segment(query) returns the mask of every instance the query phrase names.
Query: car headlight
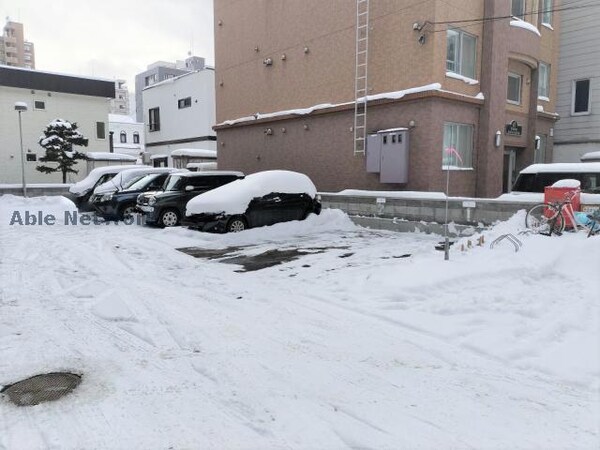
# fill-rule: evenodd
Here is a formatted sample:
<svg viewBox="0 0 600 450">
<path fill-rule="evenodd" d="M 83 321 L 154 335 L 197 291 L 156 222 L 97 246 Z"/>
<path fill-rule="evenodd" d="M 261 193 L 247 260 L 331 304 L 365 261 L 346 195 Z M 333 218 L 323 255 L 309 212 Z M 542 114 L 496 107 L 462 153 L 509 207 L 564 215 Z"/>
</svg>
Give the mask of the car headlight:
<svg viewBox="0 0 600 450">
<path fill-rule="evenodd" d="M 111 194 L 106 194 L 102 195 L 101 199 L 99 200 L 102 202 L 106 202 L 112 200 L 113 196 L 112 192 Z"/>
<path fill-rule="evenodd" d="M 152 205 L 156 204 L 156 198 L 152 196 L 148 200 L 148 205 L 152 206 Z"/>
</svg>

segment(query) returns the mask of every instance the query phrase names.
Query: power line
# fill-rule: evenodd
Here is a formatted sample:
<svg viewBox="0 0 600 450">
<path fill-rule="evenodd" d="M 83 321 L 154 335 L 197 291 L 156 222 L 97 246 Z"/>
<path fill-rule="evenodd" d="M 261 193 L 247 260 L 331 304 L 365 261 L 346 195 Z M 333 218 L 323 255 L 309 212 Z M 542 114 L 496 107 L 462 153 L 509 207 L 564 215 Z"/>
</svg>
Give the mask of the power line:
<svg viewBox="0 0 600 450">
<path fill-rule="evenodd" d="M 483 18 L 459 20 L 445 21 L 433 22 L 429 21 L 425 21 L 425 25 L 447 25 L 467 23 L 473 23 L 473 26 L 487 22 L 508 19 L 512 19 L 515 15 L 505 15 L 503 16 L 483 17 Z M 591 4 L 559 7 L 549 9 L 526 12 L 524 12 L 523 16 L 531 16 L 551 12 L 558 12 L 596 7 L 600 7 L 600 3 Z M 432 33 L 446 31 L 446 29 L 442 30 L 433 30 Z"/>
</svg>

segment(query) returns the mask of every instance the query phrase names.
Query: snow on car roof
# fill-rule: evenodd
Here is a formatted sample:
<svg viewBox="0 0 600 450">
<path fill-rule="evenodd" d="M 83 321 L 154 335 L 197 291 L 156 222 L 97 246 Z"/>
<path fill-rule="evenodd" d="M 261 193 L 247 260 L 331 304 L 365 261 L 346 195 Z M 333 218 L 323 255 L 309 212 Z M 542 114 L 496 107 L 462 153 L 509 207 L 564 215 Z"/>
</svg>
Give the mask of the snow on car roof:
<svg viewBox="0 0 600 450">
<path fill-rule="evenodd" d="M 305 193 L 314 198 L 316 194 L 316 188 L 308 176 L 296 172 L 281 170 L 273 170 L 255 173 L 202 194 L 194 198 L 187 203 L 186 215 L 205 213 L 241 214 L 245 212 L 252 199 L 272 193 Z"/>
<path fill-rule="evenodd" d="M 175 172 L 178 169 L 171 168 L 157 168 L 146 166 L 141 167 L 135 167 L 119 172 L 115 177 L 95 188 L 94 193 L 98 194 L 101 193 L 109 193 L 121 189 L 132 179 L 140 175 L 155 173 Z"/>
<path fill-rule="evenodd" d="M 600 151 L 596 151 L 592 152 L 589 152 L 581 156 L 580 160 L 583 162 L 588 161 L 600 161 Z"/>
<path fill-rule="evenodd" d="M 600 162 L 596 163 L 592 162 L 588 162 L 584 163 L 562 163 L 540 164 L 534 164 L 527 167 L 519 172 L 523 174 L 537 173 L 572 172 L 580 172 L 584 173 L 595 172 L 600 172 Z"/>
<path fill-rule="evenodd" d="M 150 167 L 148 166 L 138 166 L 130 164 L 128 165 L 114 165 L 99 167 L 94 169 L 82 180 L 74 184 L 68 191 L 74 194 L 80 194 L 92 188 L 99 179 L 105 174 L 113 172 L 119 172 L 123 170 L 139 167 Z"/>
<path fill-rule="evenodd" d="M 197 172 L 186 172 L 181 174 L 177 174 L 177 175 L 181 175 L 187 177 L 200 177 L 204 176 L 227 175 L 232 175 L 242 177 L 244 176 L 243 172 L 237 171 L 223 171 L 211 170 L 213 171 Z"/>
</svg>

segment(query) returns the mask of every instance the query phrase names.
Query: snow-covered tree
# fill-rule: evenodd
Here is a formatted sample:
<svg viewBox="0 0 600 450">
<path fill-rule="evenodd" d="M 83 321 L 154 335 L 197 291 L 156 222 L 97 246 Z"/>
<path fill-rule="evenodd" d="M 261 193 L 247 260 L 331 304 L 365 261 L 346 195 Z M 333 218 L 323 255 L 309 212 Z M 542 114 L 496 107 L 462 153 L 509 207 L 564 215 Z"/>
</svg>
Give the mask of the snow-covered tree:
<svg viewBox="0 0 600 450">
<path fill-rule="evenodd" d="M 39 165 L 35 168 L 41 172 L 49 174 L 56 172 L 62 172 L 63 179 L 63 183 L 66 183 L 67 173 L 79 173 L 73 167 L 77 162 L 77 160 L 85 159 L 85 155 L 73 149 L 73 146 L 88 146 L 88 140 L 77 129 L 77 124 L 61 119 L 56 119 L 48 124 L 40 137 L 38 142 L 46 151 L 45 156 L 40 157 L 40 161 L 46 163 L 55 163 L 51 165 Z"/>
</svg>

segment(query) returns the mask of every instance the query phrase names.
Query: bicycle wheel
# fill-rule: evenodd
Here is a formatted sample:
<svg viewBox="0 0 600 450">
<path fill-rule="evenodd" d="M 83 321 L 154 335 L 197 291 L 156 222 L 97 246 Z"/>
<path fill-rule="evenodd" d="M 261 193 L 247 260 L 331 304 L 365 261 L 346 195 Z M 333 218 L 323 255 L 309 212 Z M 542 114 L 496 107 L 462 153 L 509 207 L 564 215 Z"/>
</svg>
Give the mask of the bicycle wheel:
<svg viewBox="0 0 600 450">
<path fill-rule="evenodd" d="M 563 216 L 560 211 L 556 206 L 547 204 L 538 204 L 529 209 L 526 216 L 526 227 L 535 233 L 550 235 L 553 233 L 560 234 L 563 232 L 565 225 L 565 221 Z"/>
</svg>

